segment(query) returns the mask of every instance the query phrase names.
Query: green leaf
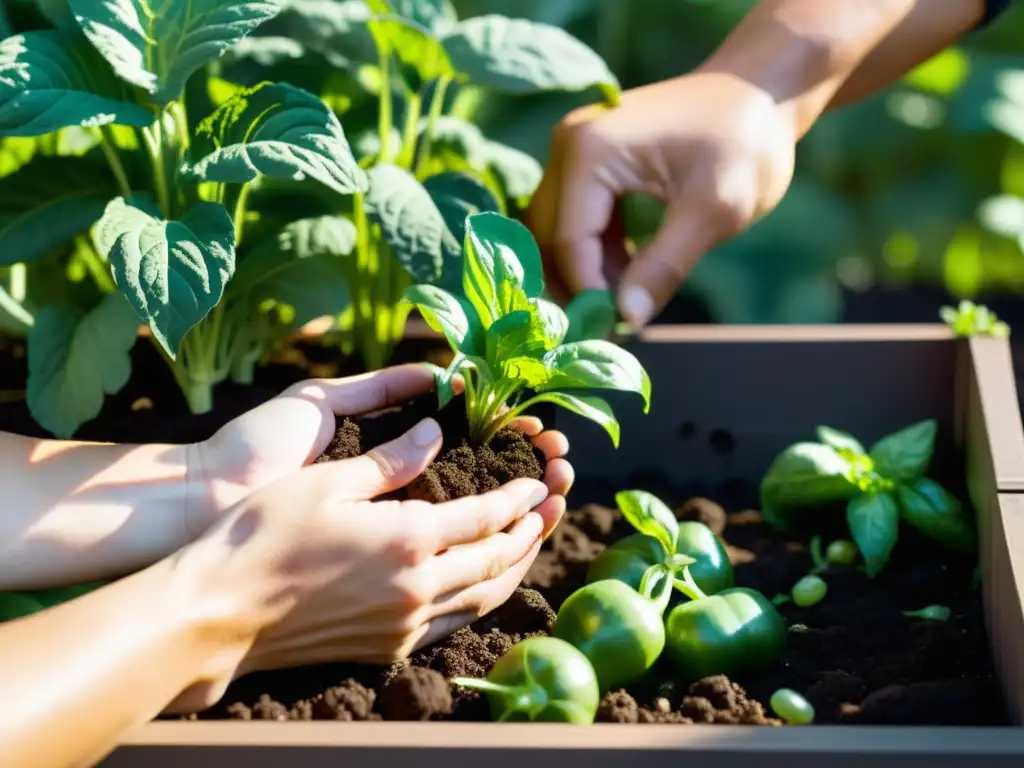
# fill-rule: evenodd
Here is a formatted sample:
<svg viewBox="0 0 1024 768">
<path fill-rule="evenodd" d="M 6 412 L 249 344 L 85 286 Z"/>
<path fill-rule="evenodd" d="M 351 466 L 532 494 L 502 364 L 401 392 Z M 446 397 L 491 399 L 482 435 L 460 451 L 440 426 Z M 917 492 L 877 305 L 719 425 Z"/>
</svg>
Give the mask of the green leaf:
<svg viewBox="0 0 1024 768">
<path fill-rule="evenodd" d="M 450 0 L 367 0 L 367 4 L 373 13 L 385 15 L 390 13 L 409 19 L 435 35 L 441 35 L 451 30 L 458 21 L 457 14 Z"/>
<path fill-rule="evenodd" d="M 116 282 L 141 320 L 149 324 L 156 339 L 172 358 L 176 358 L 180 343 L 189 330 L 207 315 L 220 300 L 227 282 L 234 270 L 234 225 L 228 212 L 218 203 L 198 202 L 179 221 L 160 220 L 158 210 L 151 200 L 143 197 L 128 202 L 119 197 L 111 201 L 93 233 L 99 252 L 107 254 Z"/>
<path fill-rule="evenodd" d="M 613 328 L 617 315 L 617 308 L 611 292 L 607 290 L 589 289 L 576 294 L 565 308 L 569 323 L 569 328 L 565 341 L 570 342 L 605 338 Z"/>
<path fill-rule="evenodd" d="M 69 242 L 77 235 L 86 231 L 102 216 L 108 202 L 116 193 L 116 187 L 106 167 L 82 158 L 37 155 L 28 164 L 4 179 L 0 187 L 0 266 L 32 261 Z"/>
<path fill-rule="evenodd" d="M 576 395 L 563 392 L 546 392 L 533 397 L 532 402 L 549 402 L 567 409 L 600 425 L 610 436 L 614 447 L 618 448 L 620 441 L 620 426 L 615 418 L 611 408 L 605 401 L 598 397 L 585 395 Z"/>
<path fill-rule="evenodd" d="M 867 575 L 873 578 L 883 569 L 898 538 L 899 511 L 897 502 L 890 493 L 871 493 L 857 496 L 849 501 L 847 507 L 847 521 L 852 536 L 865 561 Z"/>
<path fill-rule="evenodd" d="M 429 285 L 416 285 L 406 288 L 404 297 L 415 305 L 429 326 L 434 330 L 444 335 L 454 350 L 468 356 L 478 356 L 484 354 L 486 347 L 483 329 L 471 305 L 463 299 L 435 286 Z"/>
<path fill-rule="evenodd" d="M 918 422 L 881 439 L 872 447 L 869 454 L 876 471 L 884 477 L 892 480 L 904 482 L 915 479 L 926 473 L 932 457 L 937 429 L 936 420 L 929 419 Z"/>
<path fill-rule="evenodd" d="M 486 164 L 493 170 L 503 187 L 505 197 L 513 201 L 519 208 L 526 208 L 543 177 L 543 168 L 536 158 L 524 152 L 499 142 L 490 141 L 485 145 Z"/>
<path fill-rule="evenodd" d="M 478 171 L 483 170 L 488 164 L 488 142 L 480 128 L 472 123 L 449 115 L 440 115 L 435 122 L 431 149 L 433 156 L 447 152 L 464 159 L 470 166 Z M 423 142 L 430 122 L 425 117 L 419 124 L 419 140 Z"/>
<path fill-rule="evenodd" d="M 666 559 L 675 553 L 678 536 L 678 522 L 672 510 L 658 498 L 652 494 L 641 490 L 619 491 L 615 497 L 617 506 L 629 524 L 639 532 L 654 538 L 662 544 Z"/>
<path fill-rule="evenodd" d="M 66 33 L 70 32 L 78 33 L 80 30 L 72 12 L 68 0 L 35 0 L 35 4 L 43 15 L 49 20 L 51 24 L 59 30 Z"/>
<path fill-rule="evenodd" d="M 779 528 L 785 528 L 789 510 L 808 506 L 848 500 L 860 492 L 853 480 L 853 468 L 850 461 L 830 446 L 818 443 L 801 442 L 789 446 L 776 457 L 762 479 L 760 493 L 762 512 L 769 523 Z"/>
<path fill-rule="evenodd" d="M 467 218 L 478 213 L 499 210 L 499 204 L 489 189 L 481 182 L 468 174 L 452 171 L 435 175 L 427 179 L 423 185 L 440 212 L 450 236 L 444 238 L 442 273 L 436 284 L 452 292 L 462 292 L 462 244 L 465 240 Z"/>
<path fill-rule="evenodd" d="M 393 15 L 373 17 L 369 22 L 369 27 L 381 47 L 391 51 L 424 82 L 430 82 L 446 76 L 450 77 L 455 74 L 444 46 L 430 31 L 414 21 Z"/>
<path fill-rule="evenodd" d="M 395 165 L 385 164 L 373 167 L 369 173 L 369 191 L 365 200 L 366 212 L 381 228 L 382 237 L 391 247 L 397 259 L 417 283 L 432 283 L 441 278 L 445 251 L 459 247 L 446 225 L 443 215 L 424 186 L 409 172 Z"/>
<path fill-rule="evenodd" d="M 69 438 L 83 424 L 99 415 L 106 396 L 119 392 L 128 381 L 131 373 L 130 352 L 137 340 L 138 322 L 134 312 L 120 293 L 105 294 L 98 305 L 83 316 L 60 305 L 50 305 L 38 312 L 28 336 L 28 373 L 26 396 L 29 409 L 37 422 L 59 438 Z"/>
<path fill-rule="evenodd" d="M 548 351 L 563 343 L 571 326 L 571 321 L 566 312 L 561 309 L 558 305 L 545 299 L 537 299 L 537 309 L 546 332 L 547 346 Z"/>
<path fill-rule="evenodd" d="M 827 426 L 821 425 L 816 428 L 816 433 L 819 441 L 834 448 L 836 451 L 843 452 L 845 451 L 856 456 L 865 456 L 867 452 L 861 443 L 854 437 L 847 433 Z"/>
<path fill-rule="evenodd" d="M 486 330 L 486 359 L 491 367 L 500 371 L 503 376 L 511 378 L 513 371 L 508 368 L 507 363 L 522 358 L 533 358 L 539 363 L 545 351 L 545 343 L 544 329 L 536 316 L 528 310 L 518 310 L 502 316 Z M 540 369 L 541 364 L 534 367 Z"/>
<path fill-rule="evenodd" d="M 463 291 L 477 310 L 486 328 L 503 314 L 502 299 L 506 301 L 507 312 L 520 307 L 511 305 L 512 293 L 508 281 L 518 274 L 522 292 L 526 298 L 538 298 L 544 291 L 543 270 L 538 246 L 527 228 L 519 222 L 496 213 L 490 212 L 473 215 L 467 219 L 463 273 Z"/>
<path fill-rule="evenodd" d="M 897 494 L 902 518 L 916 529 L 945 546 L 957 551 L 971 553 L 977 551 L 977 533 L 975 523 L 971 515 L 967 513 L 960 501 L 939 484 L 928 478 L 921 477 L 908 484 L 897 486 Z"/>
<path fill-rule="evenodd" d="M 639 394 L 643 398 L 645 414 L 649 411 L 651 390 L 650 378 L 639 362 L 632 354 L 610 342 L 599 340 L 588 340 L 561 345 L 545 354 L 545 365 L 551 373 L 550 379 L 544 386 L 545 390 L 578 388 L 615 390 Z"/>
<path fill-rule="evenodd" d="M 148 126 L 154 121 L 153 114 L 139 105 L 130 103 L 127 89 L 114 75 L 109 66 L 84 39 L 75 40 L 55 31 L 35 31 L 0 40 L 0 136 L 39 136 L 70 126 L 100 126 L 113 123 L 134 126 Z"/>
<path fill-rule="evenodd" d="M 367 23 L 372 13 L 363 0 L 276 0 L 282 11 L 260 31 L 261 37 L 271 31 L 278 36 L 296 41 L 306 48 L 319 53 L 340 68 L 339 58 L 347 59 L 351 65 L 375 63 L 377 59 L 376 45 Z"/>
<path fill-rule="evenodd" d="M 327 316 L 338 316 L 349 306 L 351 298 L 343 261 L 331 253 L 323 252 L 292 259 L 257 284 L 251 294 L 251 303 L 259 307 L 272 307 L 277 309 L 278 322 L 289 328 L 298 328 L 315 319 Z M 286 322 L 282 320 L 280 309 L 283 305 L 290 308 Z"/>
<path fill-rule="evenodd" d="M 265 83 L 240 92 L 199 124 L 190 153 L 195 160 L 182 168 L 184 174 L 201 180 L 230 183 L 247 183 L 262 176 L 300 181 L 308 176 L 342 195 L 367 191 L 368 178 L 356 161 L 337 118 L 317 96 L 285 83 Z"/>
<path fill-rule="evenodd" d="M 264 241 L 243 259 L 239 260 L 238 266 L 225 291 L 225 298 L 238 296 L 248 291 L 261 282 L 272 278 L 277 272 L 290 268 L 295 261 L 320 256 L 328 256 L 339 259 L 351 253 L 355 247 L 357 235 L 356 227 L 349 219 L 339 216 L 320 216 L 291 222 L 281 229 L 276 238 Z"/>
<path fill-rule="evenodd" d="M 581 91 L 596 85 L 610 103 L 617 103 L 620 89 L 618 81 L 598 54 L 583 43 L 557 27 L 524 19 L 513 19 L 499 15 L 483 15 L 463 21 L 442 40 L 452 64 L 475 85 L 512 93 L 531 93 L 547 91 Z"/>
<path fill-rule="evenodd" d="M 180 96 L 191 74 L 219 57 L 228 49 L 278 12 L 275 3 L 249 0 L 70 0 L 70 6 L 85 34 L 96 48 L 110 63 L 121 78 L 149 93 L 157 104 L 166 104 Z"/>
</svg>

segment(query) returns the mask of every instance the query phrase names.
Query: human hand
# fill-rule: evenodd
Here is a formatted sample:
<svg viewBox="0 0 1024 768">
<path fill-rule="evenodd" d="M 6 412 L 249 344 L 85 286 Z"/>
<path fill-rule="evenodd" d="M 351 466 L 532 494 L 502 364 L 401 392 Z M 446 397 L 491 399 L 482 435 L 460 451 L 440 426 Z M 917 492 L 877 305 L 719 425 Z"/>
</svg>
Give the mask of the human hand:
<svg viewBox="0 0 1024 768">
<path fill-rule="evenodd" d="M 412 364 L 393 367 L 354 377 L 300 382 L 266 403 L 231 421 L 208 440 L 196 445 L 189 458 L 189 476 L 195 479 L 198 490 L 191 494 L 186 519 L 189 540 L 196 538 L 219 519 L 235 504 L 249 494 L 311 463 L 326 447 L 334 435 L 337 416 L 356 416 L 403 402 L 434 390 L 434 379 L 427 366 Z M 545 501 L 545 513 L 559 517 L 565 508 L 565 496 L 573 481 L 572 468 L 564 458 L 568 450 L 568 442 L 560 432 L 544 430 L 537 418 L 524 418 L 516 421 L 547 459 L 545 481 L 552 495 Z"/>
<path fill-rule="evenodd" d="M 232 679 L 252 671 L 334 661 L 391 662 L 466 625 L 505 602 L 522 579 L 560 513 L 544 483 L 522 478 L 485 494 L 434 505 L 421 501 L 366 501 L 412 482 L 437 454 L 442 442 L 437 422 L 428 418 L 398 439 L 359 457 L 302 468 L 250 494 L 202 537 L 175 556 L 175 571 L 185 578 L 188 609 L 211 644 L 209 671 L 178 698 L 168 711 L 181 712 L 209 706 L 219 699 Z"/>
<path fill-rule="evenodd" d="M 793 114 L 764 91 L 743 80 L 724 73 L 699 70 L 692 74 L 624 92 L 620 107 L 589 106 L 570 113 L 554 131 L 549 164 L 529 209 L 528 220 L 544 254 L 552 293 L 562 299 L 586 289 L 604 289 L 617 282 L 618 304 L 624 319 L 638 330 L 663 308 L 702 255 L 774 208 L 784 196 L 792 177 L 797 130 Z M 616 207 L 617 198 L 634 192 L 656 198 L 667 205 L 665 221 L 650 244 L 631 263 L 626 252 L 624 227 Z"/>
</svg>

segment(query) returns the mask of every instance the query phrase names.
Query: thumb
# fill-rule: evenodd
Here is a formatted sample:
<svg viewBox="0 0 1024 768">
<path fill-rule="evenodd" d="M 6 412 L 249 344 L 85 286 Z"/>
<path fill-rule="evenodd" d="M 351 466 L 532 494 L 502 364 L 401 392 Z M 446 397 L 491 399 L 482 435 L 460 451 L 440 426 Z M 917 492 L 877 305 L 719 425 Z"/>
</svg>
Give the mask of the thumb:
<svg viewBox="0 0 1024 768">
<path fill-rule="evenodd" d="M 360 456 L 338 462 L 337 469 L 341 475 L 334 480 L 343 487 L 343 496 L 352 501 L 365 501 L 406 486 L 422 473 L 438 453 L 442 444 L 442 434 L 438 422 L 431 417 L 422 421 L 399 438 L 379 446 Z"/>
<path fill-rule="evenodd" d="M 637 331 L 644 326 L 664 308 L 703 254 L 714 245 L 713 230 L 697 208 L 691 208 L 679 201 L 669 207 L 664 221 L 652 241 L 640 251 L 624 272 L 618 288 L 619 309 L 624 319 Z"/>
</svg>

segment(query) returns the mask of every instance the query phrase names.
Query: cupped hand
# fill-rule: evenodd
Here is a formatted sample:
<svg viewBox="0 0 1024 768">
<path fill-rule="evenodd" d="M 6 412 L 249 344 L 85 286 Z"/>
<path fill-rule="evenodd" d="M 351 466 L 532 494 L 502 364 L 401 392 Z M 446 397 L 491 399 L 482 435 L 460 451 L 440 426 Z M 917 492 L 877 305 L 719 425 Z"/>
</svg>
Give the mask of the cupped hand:
<svg viewBox="0 0 1024 768">
<path fill-rule="evenodd" d="M 437 421 L 426 419 L 400 438 L 353 459 L 304 467 L 268 484 L 236 505 L 223 519 L 176 557 L 176 569 L 190 586 L 188 604 L 207 638 L 214 638 L 209 674 L 179 697 L 169 711 L 181 712 L 209 706 L 220 698 L 231 680 L 250 671 L 334 661 L 389 663 L 468 624 L 506 601 L 536 557 L 544 536 L 561 513 L 548 487 L 538 480 L 520 479 L 484 494 L 438 504 L 419 501 L 370 501 L 366 500 L 404 486 L 418 476 L 439 451 L 442 441 Z"/>
<path fill-rule="evenodd" d="M 336 431 L 338 417 L 360 415 L 398 404 L 433 391 L 434 381 L 430 367 L 409 363 L 350 378 L 301 381 L 266 403 L 228 423 L 207 441 L 197 444 L 190 457 L 189 476 L 195 479 L 196 490 L 190 496 L 186 519 L 190 539 L 194 539 L 219 519 L 235 504 L 249 494 L 311 463 L 326 448 Z M 536 418 L 523 418 L 516 421 L 548 460 L 544 481 L 551 492 L 543 512 L 556 521 L 565 509 L 565 497 L 574 479 L 571 465 L 564 459 L 569 447 L 564 434 L 544 429 Z"/>
<path fill-rule="evenodd" d="M 774 208 L 783 197 L 792 178 L 796 138 L 795 121 L 789 109 L 776 103 L 768 93 L 727 73 L 698 70 L 692 74 L 624 92 L 619 107 L 589 106 L 570 113 L 554 131 L 549 162 L 527 217 L 544 254 L 552 293 L 562 299 L 586 289 L 604 289 L 617 282 L 618 305 L 625 320 L 638 329 L 651 320 L 667 303 L 700 257 Z M 633 193 L 651 196 L 667 204 L 665 220 L 654 238 L 631 262 L 627 254 L 623 223 L 616 204 L 619 198 Z"/>
</svg>

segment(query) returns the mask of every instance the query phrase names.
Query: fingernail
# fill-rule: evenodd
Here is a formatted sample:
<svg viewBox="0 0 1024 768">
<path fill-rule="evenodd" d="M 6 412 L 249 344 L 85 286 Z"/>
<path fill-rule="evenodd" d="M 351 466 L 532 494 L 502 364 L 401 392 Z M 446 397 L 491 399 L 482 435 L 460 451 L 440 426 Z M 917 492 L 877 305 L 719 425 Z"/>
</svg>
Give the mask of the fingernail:
<svg viewBox="0 0 1024 768">
<path fill-rule="evenodd" d="M 411 434 L 411 439 L 414 445 L 421 447 L 428 447 L 434 444 L 441 436 L 441 430 L 438 422 L 431 418 L 427 418 L 420 422 L 413 430 Z"/>
<path fill-rule="evenodd" d="M 530 507 L 531 509 L 544 501 L 549 494 L 547 487 L 541 483 L 535 486 L 530 496 Z"/>
<path fill-rule="evenodd" d="M 634 330 L 638 330 L 648 323 L 654 311 L 654 302 L 650 293 L 638 286 L 628 286 L 623 290 L 620 301 L 621 310 L 624 317 Z"/>
</svg>

